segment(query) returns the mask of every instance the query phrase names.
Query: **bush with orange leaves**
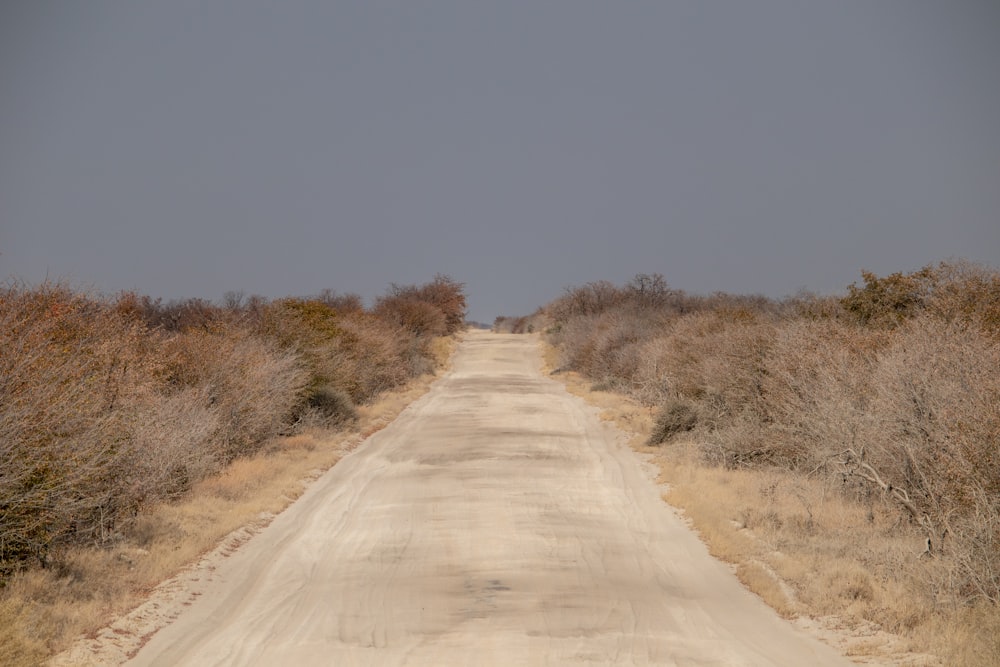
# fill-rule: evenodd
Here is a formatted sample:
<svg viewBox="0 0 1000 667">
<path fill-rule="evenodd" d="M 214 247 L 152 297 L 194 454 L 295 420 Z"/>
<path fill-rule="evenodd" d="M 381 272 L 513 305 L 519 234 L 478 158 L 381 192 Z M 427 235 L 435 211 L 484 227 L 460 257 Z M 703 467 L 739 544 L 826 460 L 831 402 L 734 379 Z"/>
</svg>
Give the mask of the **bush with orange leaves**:
<svg viewBox="0 0 1000 667">
<path fill-rule="evenodd" d="M 237 458 L 255 453 L 272 438 L 304 424 L 335 427 L 355 418 L 354 404 L 370 402 L 381 393 L 433 368 L 428 335 L 451 331 L 465 306 L 460 284 L 440 276 L 426 286 L 397 290 L 407 305 L 433 312 L 434 330 L 420 333 L 391 318 L 363 310 L 359 297 L 326 291 L 313 298 L 275 300 L 231 294 L 222 308 L 200 299 L 166 303 L 128 292 L 112 300 L 76 291 L 57 283 L 31 288 L 15 284 L 0 291 L 0 575 L 34 562 L 46 563 L 59 544 L 84 541 L 100 544 L 115 540 L 144 504 L 180 497 L 195 482 Z"/>
<path fill-rule="evenodd" d="M 386 295 L 377 300 L 374 311 L 376 315 L 411 332 L 419 337 L 446 335 L 453 334 L 465 328 L 466 301 L 463 284 L 446 275 L 437 274 L 432 282 L 417 286 L 403 286 L 392 284 Z"/>
<path fill-rule="evenodd" d="M 431 368 L 414 360 L 410 350 L 416 346 L 413 333 L 365 311 L 352 310 L 341 312 L 319 299 L 289 298 L 276 301 L 266 307 L 257 329 L 260 336 L 273 341 L 281 348 L 299 356 L 308 375 L 302 408 L 312 418 L 331 425 L 352 420 L 353 405 L 371 402 L 382 393 Z"/>
</svg>

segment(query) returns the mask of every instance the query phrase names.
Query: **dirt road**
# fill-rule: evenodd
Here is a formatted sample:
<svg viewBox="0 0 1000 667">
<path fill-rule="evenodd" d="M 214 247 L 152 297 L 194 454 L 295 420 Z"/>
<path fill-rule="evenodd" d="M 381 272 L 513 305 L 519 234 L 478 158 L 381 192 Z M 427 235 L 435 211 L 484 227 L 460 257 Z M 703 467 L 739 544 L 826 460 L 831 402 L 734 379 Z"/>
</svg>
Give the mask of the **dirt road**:
<svg viewBox="0 0 1000 667">
<path fill-rule="evenodd" d="M 317 481 L 303 497 L 216 569 L 203 594 L 172 624 L 155 634 L 130 665 L 499 665 L 572 664 L 741 665 L 849 665 L 828 647 L 801 634 L 741 587 L 660 499 L 660 493 L 636 456 L 581 401 L 541 374 L 538 346 L 534 337 L 471 333 L 457 352 L 453 370 L 395 421 Z"/>
</svg>

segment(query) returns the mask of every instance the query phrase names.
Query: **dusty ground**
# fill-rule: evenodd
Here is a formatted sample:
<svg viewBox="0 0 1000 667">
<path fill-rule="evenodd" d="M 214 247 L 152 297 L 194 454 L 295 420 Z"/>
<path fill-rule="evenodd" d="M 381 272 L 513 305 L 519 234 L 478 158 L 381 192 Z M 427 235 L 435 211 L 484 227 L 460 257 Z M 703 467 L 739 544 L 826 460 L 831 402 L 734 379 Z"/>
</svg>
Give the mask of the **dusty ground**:
<svg viewBox="0 0 1000 667">
<path fill-rule="evenodd" d="M 142 608 L 58 659 L 55 664 L 115 664 L 145 641 L 131 665 L 455 665 L 602 664 L 717 665 L 849 665 L 848 660 L 779 617 L 738 583 L 662 500 L 648 470 L 595 411 L 542 374 L 535 337 L 471 333 L 457 352 L 453 370 L 397 419 L 323 476 L 291 507 L 254 535 L 238 535 L 199 565 L 163 587 Z"/>
</svg>

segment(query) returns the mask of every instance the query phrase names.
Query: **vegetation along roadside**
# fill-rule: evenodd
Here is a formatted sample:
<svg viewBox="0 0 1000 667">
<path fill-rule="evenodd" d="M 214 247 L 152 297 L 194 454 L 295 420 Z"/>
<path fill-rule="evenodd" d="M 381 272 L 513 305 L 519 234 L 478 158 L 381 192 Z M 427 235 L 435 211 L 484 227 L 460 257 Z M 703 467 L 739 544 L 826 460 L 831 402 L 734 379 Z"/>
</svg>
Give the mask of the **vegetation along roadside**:
<svg viewBox="0 0 1000 667">
<path fill-rule="evenodd" d="M 879 276 L 869 273 L 837 298 L 803 294 L 782 300 L 726 294 L 695 296 L 670 288 L 660 275 L 640 275 L 623 287 L 600 281 L 571 289 L 530 317 L 497 319 L 496 328 L 511 331 L 545 330 L 558 376 L 586 378 L 591 398 L 604 402 L 608 417 L 639 436 L 634 444 L 660 464 L 669 502 L 683 510 L 717 556 L 734 564 L 739 577 L 782 614 L 808 625 L 832 620 L 870 638 L 845 647 L 860 662 L 906 651 L 936 654 L 947 665 L 1000 665 L 1000 274 L 989 268 L 960 261 L 929 266 L 914 273 Z M 878 630 L 903 639 L 900 646 Z M 908 664 L 923 664 L 911 652 Z"/>
<path fill-rule="evenodd" d="M 368 310 L 359 297 L 326 291 L 313 297 L 270 300 L 230 293 L 222 306 L 198 299 L 166 303 L 128 292 L 108 299 L 58 284 L 11 285 L 0 291 L 0 559 L 0 665 L 33 665 L 65 647 L 76 636 L 93 631 L 140 602 L 148 590 L 206 552 L 237 528 L 260 526 L 297 497 L 307 483 L 416 398 L 446 361 L 465 320 L 464 286 L 441 275 L 421 286 L 393 286 Z"/>
</svg>

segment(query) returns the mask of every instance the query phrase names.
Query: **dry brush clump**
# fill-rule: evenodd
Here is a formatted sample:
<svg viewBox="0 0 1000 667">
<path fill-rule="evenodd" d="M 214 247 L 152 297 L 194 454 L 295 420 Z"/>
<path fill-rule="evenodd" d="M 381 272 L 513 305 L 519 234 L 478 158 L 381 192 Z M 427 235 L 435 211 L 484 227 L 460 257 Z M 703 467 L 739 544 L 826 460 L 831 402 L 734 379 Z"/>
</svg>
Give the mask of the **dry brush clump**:
<svg viewBox="0 0 1000 667">
<path fill-rule="evenodd" d="M 270 438 L 290 428 L 294 409 L 299 403 L 307 385 L 308 375 L 299 357 L 239 328 L 220 327 L 213 331 L 192 330 L 168 336 L 162 342 L 162 351 L 166 361 L 165 392 L 168 396 L 187 393 L 202 396 L 202 406 L 211 411 L 217 424 L 210 441 L 205 446 L 220 465 L 255 452 Z"/>
<path fill-rule="evenodd" d="M 928 555 L 940 554 L 950 566 L 936 586 L 966 599 L 981 598 L 1000 604 L 1000 421 L 1000 344 L 977 327 L 961 322 L 947 322 L 927 317 L 910 321 L 881 356 L 872 376 L 871 418 L 858 444 L 847 452 L 844 465 L 899 504 L 928 536 Z"/>
<path fill-rule="evenodd" d="M 305 408 L 320 412 L 319 418 L 332 425 L 352 420 L 353 405 L 368 403 L 381 393 L 433 368 L 429 346 L 432 335 L 400 326 L 392 317 L 383 317 L 377 308 L 374 313 L 352 310 L 341 312 L 319 300 L 290 298 L 276 301 L 267 308 L 258 327 L 260 334 L 301 359 L 308 374 Z M 440 320 L 444 316 L 432 306 L 424 302 L 412 301 L 413 305 L 433 311 Z M 435 335 L 445 333 L 442 327 Z"/>
<path fill-rule="evenodd" d="M 116 541 L 143 505 L 180 496 L 191 484 L 236 457 L 249 453 L 279 432 L 304 384 L 297 360 L 243 333 L 221 330 L 209 333 L 201 326 L 179 334 L 148 327 L 131 294 L 112 301 L 74 291 L 63 285 L 44 285 L 38 288 L 10 287 L 0 295 L 0 365 L 0 564 L 6 574 L 32 562 L 49 564 L 56 547 L 71 543 L 107 544 Z"/>
<path fill-rule="evenodd" d="M 392 284 L 386 295 L 377 300 L 374 310 L 376 315 L 401 327 L 420 337 L 447 335 L 453 334 L 465 328 L 466 301 L 464 293 L 464 285 L 448 276 L 439 274 L 429 283 L 419 286 L 409 285 L 403 286 Z"/>
<path fill-rule="evenodd" d="M 142 493 L 124 478 L 137 453 L 132 426 L 155 399 L 155 379 L 159 364 L 144 335 L 144 326 L 131 316 L 58 284 L 32 290 L 17 285 L 0 292 L 0 440 L 0 575 L 25 562 L 46 562 L 52 544 L 69 539 L 101 542 L 109 538 L 119 521 L 134 511 Z"/>
<path fill-rule="evenodd" d="M 868 271 L 862 272 L 864 286 L 850 285 L 847 295 L 841 299 L 842 306 L 854 318 L 864 324 L 875 327 L 892 328 L 922 314 L 950 322 L 956 321 L 974 325 L 989 335 L 997 335 L 1000 330 L 1000 273 L 990 268 L 963 260 L 930 265 L 910 274 L 896 273 L 882 278 Z"/>
<path fill-rule="evenodd" d="M 326 291 L 309 298 L 272 300 L 230 292 L 219 307 L 200 299 L 164 302 L 128 292 L 109 299 L 55 283 L 32 287 L 15 284 L 0 289 L 0 664 L 37 665 L 74 635 L 98 628 L 160 581 L 240 525 L 288 504 L 306 475 L 335 461 L 355 435 L 336 445 L 317 446 L 323 429 L 360 419 L 367 434 L 384 423 L 365 407 L 386 390 L 443 365 L 450 341 L 418 334 L 363 308 L 359 297 Z M 438 319 L 447 323 L 464 296 L 442 297 L 459 284 L 438 278 L 430 289 L 407 289 L 411 302 L 426 293 L 450 310 L 447 314 L 431 303 Z"/>
<path fill-rule="evenodd" d="M 870 404 L 875 390 L 870 380 L 880 351 L 890 340 L 885 332 L 869 330 L 837 319 L 819 320 L 808 318 L 794 318 L 777 326 L 767 359 L 761 386 L 761 397 L 769 422 L 768 436 L 780 447 L 797 452 L 794 460 L 800 469 L 828 468 L 842 451 L 857 444 L 871 418 Z"/>
<path fill-rule="evenodd" d="M 132 293 L 106 298 L 78 291 L 61 284 L 11 285 L 0 291 L 0 580 L 25 567 L 50 564 L 61 546 L 82 543 L 105 545 L 117 542 L 145 505 L 180 498 L 197 482 L 235 460 L 255 454 L 272 439 L 304 425 L 338 426 L 356 419 L 356 406 L 369 403 L 382 393 L 436 367 L 438 350 L 431 336 L 456 331 L 456 322 L 464 322 L 465 301 L 461 283 L 440 275 L 425 286 L 393 287 L 391 294 L 441 324 L 429 332 L 402 326 L 394 315 L 364 310 L 358 297 L 326 291 L 315 297 L 268 300 L 231 293 L 222 307 L 197 299 L 165 303 Z"/>
<path fill-rule="evenodd" d="M 622 288 L 602 281 L 571 289 L 547 307 L 549 339 L 559 348 L 563 367 L 583 373 L 602 388 L 617 389 L 659 410 L 649 442 L 659 444 L 683 437 L 697 441 L 703 461 L 731 468 L 778 469 L 796 475 L 830 480 L 846 500 L 896 513 L 896 531 L 919 538 L 924 545 L 909 555 L 909 568 L 889 568 L 937 601 L 949 600 L 958 605 L 1000 602 L 1000 308 L 1000 272 L 958 260 L 883 277 L 868 272 L 839 299 L 801 294 L 782 301 L 718 294 L 707 297 L 688 296 L 644 275 Z"/>
</svg>

